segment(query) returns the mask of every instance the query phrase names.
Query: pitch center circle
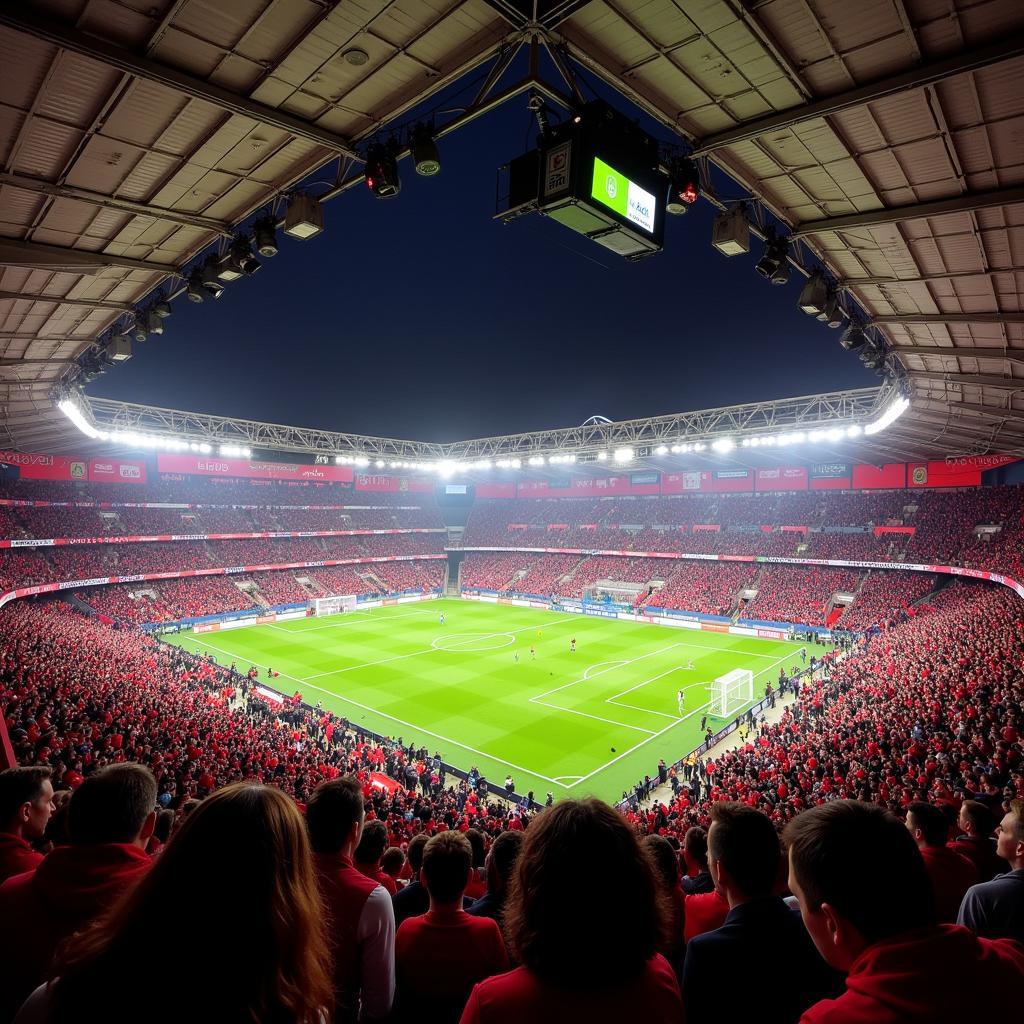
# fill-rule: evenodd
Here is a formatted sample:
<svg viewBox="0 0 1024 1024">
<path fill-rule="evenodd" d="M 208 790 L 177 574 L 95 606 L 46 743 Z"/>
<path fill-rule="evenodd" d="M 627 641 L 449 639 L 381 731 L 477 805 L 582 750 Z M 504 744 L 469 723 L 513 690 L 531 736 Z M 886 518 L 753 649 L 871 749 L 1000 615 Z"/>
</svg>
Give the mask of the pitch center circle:
<svg viewBox="0 0 1024 1024">
<path fill-rule="evenodd" d="M 500 649 L 509 646 L 515 642 L 515 636 L 510 633 L 459 633 L 444 635 L 433 640 L 431 645 L 434 649 L 442 651 L 455 651 L 480 652 Z"/>
</svg>

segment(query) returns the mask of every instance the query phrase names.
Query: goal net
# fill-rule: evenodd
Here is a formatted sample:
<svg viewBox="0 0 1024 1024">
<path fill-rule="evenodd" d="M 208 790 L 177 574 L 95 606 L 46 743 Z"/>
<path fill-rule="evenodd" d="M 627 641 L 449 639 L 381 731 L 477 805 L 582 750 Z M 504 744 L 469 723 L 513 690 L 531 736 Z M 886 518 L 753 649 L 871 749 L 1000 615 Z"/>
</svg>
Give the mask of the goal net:
<svg viewBox="0 0 1024 1024">
<path fill-rule="evenodd" d="M 312 616 L 328 616 L 355 610 L 357 606 L 357 599 L 355 595 L 343 595 L 312 599 L 309 603 Z"/>
<path fill-rule="evenodd" d="M 709 712 L 712 716 L 723 718 L 733 717 L 753 701 L 753 674 L 751 669 L 735 669 L 713 681 L 711 685 L 711 698 Z"/>
</svg>

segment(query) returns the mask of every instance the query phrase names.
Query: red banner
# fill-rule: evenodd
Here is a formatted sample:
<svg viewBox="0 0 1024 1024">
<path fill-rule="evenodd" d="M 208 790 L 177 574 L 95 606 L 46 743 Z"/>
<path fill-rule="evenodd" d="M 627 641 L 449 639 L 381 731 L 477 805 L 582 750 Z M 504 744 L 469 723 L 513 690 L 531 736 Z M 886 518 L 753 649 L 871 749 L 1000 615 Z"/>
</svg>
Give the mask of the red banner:
<svg viewBox="0 0 1024 1024">
<path fill-rule="evenodd" d="M 808 472 L 806 467 L 788 466 L 758 469 L 756 473 L 756 489 L 760 492 L 804 490 L 808 490 Z"/>
<path fill-rule="evenodd" d="M 18 467 L 20 477 L 24 479 L 51 480 L 83 480 L 87 478 L 88 466 L 86 460 L 73 456 L 58 456 L 39 453 L 28 453 L 5 450 L 0 452 L 0 463 Z"/>
<path fill-rule="evenodd" d="M 302 465 L 232 459 L 217 456 L 161 454 L 157 456 L 157 468 L 160 473 L 180 473 L 192 475 L 232 478 L 247 478 L 281 480 L 295 480 L 329 482 L 351 482 L 353 475 L 352 467 L 332 465 Z"/>
<path fill-rule="evenodd" d="M 135 484 L 145 484 L 147 480 L 147 468 L 145 462 L 140 460 L 110 460 L 92 459 L 89 464 L 88 477 L 90 481 Z"/>
<path fill-rule="evenodd" d="M 853 486 L 854 490 L 867 489 L 903 489 L 906 485 L 906 465 L 901 463 L 880 466 L 866 465 L 854 465 L 853 470 Z"/>
<path fill-rule="evenodd" d="M 952 459 L 948 461 L 930 461 L 926 463 L 910 463 L 907 468 L 907 485 L 912 488 L 967 487 L 977 487 L 981 485 L 982 466 L 973 460 L 966 457 L 962 460 Z"/>
<path fill-rule="evenodd" d="M 872 533 L 877 537 L 886 534 L 903 534 L 914 535 L 916 531 L 916 526 L 875 526 Z"/>
<path fill-rule="evenodd" d="M 480 483 L 475 486 L 475 494 L 478 498 L 501 499 L 514 499 L 515 495 L 516 486 L 514 482 L 509 482 L 505 483 Z"/>
</svg>

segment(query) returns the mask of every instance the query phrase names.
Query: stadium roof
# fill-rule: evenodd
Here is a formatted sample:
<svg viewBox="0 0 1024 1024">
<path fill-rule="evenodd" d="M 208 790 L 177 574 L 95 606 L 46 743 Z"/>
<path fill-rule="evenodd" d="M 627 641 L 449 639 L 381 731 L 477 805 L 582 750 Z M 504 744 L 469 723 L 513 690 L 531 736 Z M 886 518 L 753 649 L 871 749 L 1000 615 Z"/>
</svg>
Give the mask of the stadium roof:
<svg viewBox="0 0 1024 1024">
<path fill-rule="evenodd" d="M 321 167 L 335 163 L 338 184 L 352 181 L 366 139 L 466 73 L 490 64 L 477 101 L 450 129 L 539 82 L 496 90 L 515 52 L 536 37 L 562 68 L 580 65 L 599 76 L 729 174 L 803 239 L 886 334 L 906 369 L 912 390 L 912 409 L 875 441 L 874 459 L 1017 451 L 1024 442 L 1024 265 L 1024 5 L 1015 0 L 760 0 L 533 2 L 526 0 L 235 0 L 229 6 L 210 0 L 35 0 L 0 9 L 0 153 L 0 416 L 7 446 L 56 451 L 88 447 L 47 398 L 74 358 L 125 310 L 150 293 L 242 220 Z"/>
</svg>

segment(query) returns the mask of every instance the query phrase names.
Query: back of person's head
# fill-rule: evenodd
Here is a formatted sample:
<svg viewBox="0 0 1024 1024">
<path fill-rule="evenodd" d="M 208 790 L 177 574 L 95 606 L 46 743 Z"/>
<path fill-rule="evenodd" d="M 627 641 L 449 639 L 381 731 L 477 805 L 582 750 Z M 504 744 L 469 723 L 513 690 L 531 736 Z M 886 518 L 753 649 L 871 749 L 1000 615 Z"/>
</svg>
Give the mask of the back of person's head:
<svg viewBox="0 0 1024 1024">
<path fill-rule="evenodd" d="M 630 980 L 636 977 L 657 949 L 664 921 L 650 864 L 641 851 L 635 834 L 618 812 L 598 799 L 563 800 L 537 816 L 530 824 L 514 874 L 505 915 L 505 925 L 514 956 L 544 980 L 559 988 L 578 989 L 594 985 L 607 986 L 610 979 Z"/>
<path fill-rule="evenodd" d="M 494 840 L 488 854 L 487 865 L 487 886 L 492 895 L 505 891 L 510 883 L 512 874 L 521 852 L 524 839 L 524 832 L 510 830 L 500 833 Z"/>
<path fill-rule="evenodd" d="M 112 843 L 126 844 L 136 842 L 144 830 L 151 835 L 155 821 L 155 807 L 157 795 L 157 783 L 151 771 L 145 766 L 135 763 L 124 763 L 105 766 L 88 776 L 72 794 L 68 812 L 68 827 L 70 842 L 75 845 L 88 845 Z"/>
<path fill-rule="evenodd" d="M 338 854 L 352 837 L 358 842 L 358 832 L 354 833 L 354 828 L 362 825 L 364 813 L 364 798 L 361 784 L 355 776 L 343 776 L 320 784 L 313 792 L 307 804 L 306 823 L 313 850 L 318 853 L 329 854 Z"/>
<path fill-rule="evenodd" d="M 429 838 L 426 834 L 420 833 L 412 838 L 409 843 L 407 853 L 407 857 L 411 870 L 416 873 L 420 871 L 422 866 L 423 852 Z"/>
<path fill-rule="evenodd" d="M 333 998 L 325 930 L 304 821 L 293 800 L 278 789 L 239 783 L 214 792 L 192 813 L 137 885 L 109 914 L 70 942 L 55 969 L 52 1021 L 80 1021 L 85 1007 L 102 1005 L 104 1020 L 136 1020 L 142 1006 L 149 1020 L 170 1021 L 190 1017 L 229 1021 L 287 1021 L 296 1024 L 318 1024 Z M 179 960 L 183 950 L 190 950 L 189 985 L 164 987 L 156 1001 L 153 997 L 154 970 Z"/>
<path fill-rule="evenodd" d="M 701 870 L 708 870 L 708 855 L 707 832 L 701 826 L 693 826 L 686 830 L 684 838 L 684 852 Z"/>
<path fill-rule="evenodd" d="M 469 842 L 461 832 L 445 831 L 430 838 L 423 851 L 421 880 L 429 892 L 432 903 L 451 904 L 459 901 L 467 885 L 472 864 L 472 849 Z"/>
<path fill-rule="evenodd" d="M 26 805 L 37 807 L 46 795 L 52 796 L 52 785 L 48 790 L 47 786 L 52 775 L 52 770 L 45 766 L 18 766 L 0 772 L 0 831 L 14 831 L 22 828 L 25 823 L 22 816 L 26 813 Z M 38 831 L 40 836 L 47 822 L 43 821 Z"/>
<path fill-rule="evenodd" d="M 381 858 L 381 868 L 385 873 L 397 878 L 401 871 L 405 863 L 405 855 L 399 847 L 392 846 L 385 850 Z"/>
<path fill-rule="evenodd" d="M 468 828 L 464 834 L 470 844 L 472 851 L 472 867 L 477 868 L 481 867 L 485 864 L 486 856 L 486 849 L 485 840 L 483 834 L 475 828 Z"/>
<path fill-rule="evenodd" d="M 969 799 L 962 802 L 960 810 L 960 818 L 968 824 L 970 834 L 983 838 L 990 836 L 995 827 L 992 813 L 987 805 L 979 801 Z"/>
<path fill-rule="evenodd" d="M 354 855 L 354 860 L 361 864 L 377 864 L 388 844 L 387 826 L 377 818 L 365 823 L 362 834 Z"/>
<path fill-rule="evenodd" d="M 176 819 L 176 815 L 174 811 L 167 808 L 157 810 L 154 828 L 154 838 L 163 844 L 168 841 L 173 830 Z"/>
<path fill-rule="evenodd" d="M 641 846 L 645 854 L 649 859 L 656 878 L 665 889 L 671 890 L 678 884 L 679 878 L 678 860 L 676 852 L 666 838 L 652 833 L 641 840 Z"/>
<path fill-rule="evenodd" d="M 779 838 L 774 826 L 765 814 L 744 804 L 729 802 L 717 802 L 711 806 L 711 825 L 708 835 L 708 856 L 716 883 L 725 882 L 734 894 L 750 899 L 766 896 L 773 891 L 779 872 L 781 853 Z"/>
<path fill-rule="evenodd" d="M 942 808 L 936 805 L 922 801 L 915 801 L 908 804 L 906 824 L 916 840 L 923 841 L 926 846 L 944 846 L 948 837 L 948 818 Z"/>
<path fill-rule="evenodd" d="M 789 823 L 784 833 L 790 861 L 790 886 L 799 901 L 804 920 L 823 957 L 836 967 L 847 967 L 835 950 L 839 943 L 868 945 L 905 932 L 934 924 L 936 919 L 931 883 L 924 862 L 910 833 L 901 821 L 878 805 L 842 799 L 802 812 Z"/>
</svg>

